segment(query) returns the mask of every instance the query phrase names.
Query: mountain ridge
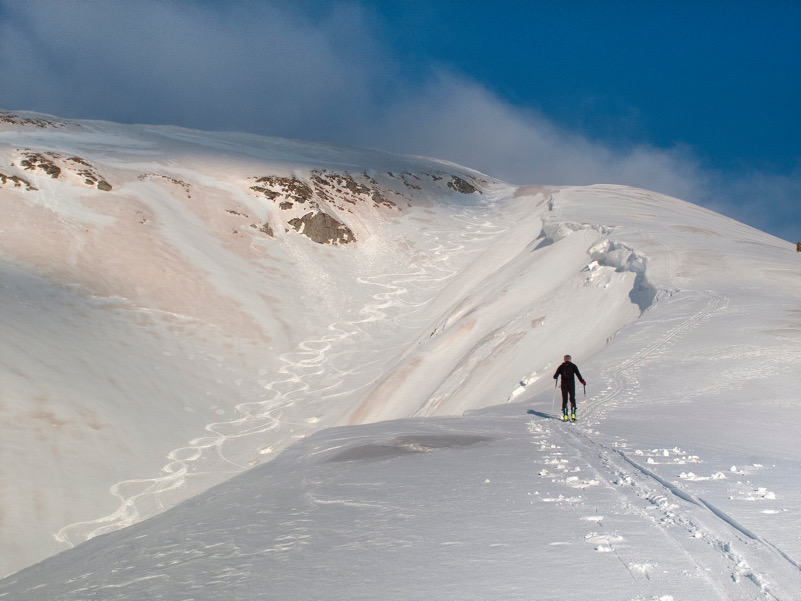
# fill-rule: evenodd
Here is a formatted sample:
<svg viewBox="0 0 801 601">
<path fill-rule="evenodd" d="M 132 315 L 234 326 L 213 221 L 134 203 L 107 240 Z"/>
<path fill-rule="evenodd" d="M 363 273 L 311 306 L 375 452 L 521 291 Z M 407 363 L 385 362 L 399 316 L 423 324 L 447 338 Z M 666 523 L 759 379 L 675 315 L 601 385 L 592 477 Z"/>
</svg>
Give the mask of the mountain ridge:
<svg viewBox="0 0 801 601">
<path fill-rule="evenodd" d="M 404 418 L 450 416 L 524 399 L 545 410 L 550 404 L 551 373 L 565 351 L 599 374 L 595 398 L 598 423 L 620 419 L 605 409 L 624 402 L 614 361 L 615 346 L 649 329 L 658 332 L 658 353 L 643 342 L 623 345 L 645 365 L 660 353 L 670 358 L 669 343 L 722 316 L 736 324 L 733 308 L 763 322 L 764 349 L 773 349 L 776 331 L 795 350 L 798 329 L 789 312 L 796 288 L 781 289 L 791 271 L 791 245 L 693 205 L 643 190 L 611 185 L 518 187 L 440 161 L 236 134 L 85 122 L 67 132 L 67 126 L 42 127 L 33 114 L 0 120 L 0 172 L 9 174 L 0 189 L 5 337 L 0 352 L 7 422 L 19 423 L 17 435 L 5 437 L 5 477 L 20 484 L 1 501 L 7 512 L 22 516 L 16 527 L 4 522 L 0 536 L 13 558 L 11 572 L 68 545 L 144 520 L 277 455 L 301 438 L 330 427 Z M 726 378 L 748 388 L 734 376 L 741 352 L 731 351 Z M 704 390 L 719 395 L 709 375 L 691 370 Z M 783 316 L 758 316 L 753 307 L 766 302 Z M 769 354 L 781 374 L 794 358 Z M 10 177 L 26 178 L 37 190 L 28 190 Z M 687 325 L 663 335 L 673 319 Z"/>
</svg>

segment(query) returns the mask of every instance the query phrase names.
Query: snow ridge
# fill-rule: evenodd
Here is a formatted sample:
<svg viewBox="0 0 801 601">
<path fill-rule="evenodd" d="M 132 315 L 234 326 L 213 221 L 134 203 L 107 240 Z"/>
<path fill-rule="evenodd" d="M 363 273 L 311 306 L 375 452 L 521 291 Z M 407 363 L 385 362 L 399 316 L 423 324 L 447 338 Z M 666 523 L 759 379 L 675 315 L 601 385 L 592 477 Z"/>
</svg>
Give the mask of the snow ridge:
<svg viewBox="0 0 801 601">
<path fill-rule="evenodd" d="M 514 187 L 440 161 L 248 136 L 93 123 L 44 127 L 30 117 L 0 120 L 0 319 L 2 481 L 16 483 L 0 491 L 2 569 L 14 574 L 0 581 L 0 599 L 23 601 L 105 599 L 248 600 L 260 595 L 289 601 L 311 599 L 408 599 L 705 601 L 734 599 L 795 601 L 801 587 L 798 441 L 801 431 L 796 391 L 801 385 L 801 282 L 793 246 L 679 200 L 623 186 Z M 572 354 L 588 384 L 578 390 L 578 423 L 561 423 L 551 375 L 565 353 Z M 347 243 L 291 225 L 310 211 L 321 211 L 354 233 Z M 104 191 L 80 177 L 78 156 L 112 187 Z M 37 158 L 30 171 L 20 167 L 21 149 L 29 149 L 61 170 Z M 76 546 L 36 564 L 55 550 L 50 533 L 58 531 L 62 541 Z M 314 189 L 315 174 L 331 184 Z"/>
</svg>

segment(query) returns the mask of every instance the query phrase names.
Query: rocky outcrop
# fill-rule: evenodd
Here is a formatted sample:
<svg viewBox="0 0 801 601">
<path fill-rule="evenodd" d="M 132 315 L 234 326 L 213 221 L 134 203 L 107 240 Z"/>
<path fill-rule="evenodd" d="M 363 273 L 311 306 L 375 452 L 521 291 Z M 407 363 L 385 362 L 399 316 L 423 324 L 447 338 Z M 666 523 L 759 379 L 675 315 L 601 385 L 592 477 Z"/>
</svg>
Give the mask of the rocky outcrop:
<svg viewBox="0 0 801 601">
<path fill-rule="evenodd" d="M 375 207 L 383 206 L 387 208 L 396 208 L 396 204 L 387 198 L 387 191 L 381 189 L 377 181 L 366 173 L 362 173 L 359 178 L 364 181 L 360 181 L 348 172 L 341 173 L 324 170 L 312 170 L 311 180 L 317 196 L 331 202 L 343 201 L 348 204 L 355 205 L 361 202 L 371 202 Z"/>
<path fill-rule="evenodd" d="M 313 198 L 314 194 L 310 187 L 300 180 L 294 177 L 289 178 L 285 177 L 267 176 L 256 179 L 257 186 L 252 186 L 251 190 L 260 193 L 265 197 L 272 200 L 280 199 L 291 202 L 305 203 Z"/>
<path fill-rule="evenodd" d="M 269 223 L 266 222 L 260 225 L 256 224 L 252 224 L 250 228 L 256 229 L 260 231 L 270 237 L 276 237 L 273 230 Z"/>
<path fill-rule="evenodd" d="M 44 155 L 29 151 L 23 153 L 24 158 L 20 161 L 20 165 L 27 171 L 41 170 L 54 179 L 57 179 L 61 173 L 61 168 L 56 165 L 51 158 Z M 45 153 L 53 157 L 56 157 L 55 153 Z"/>
<path fill-rule="evenodd" d="M 480 186 L 489 183 L 466 174 L 459 176 L 444 172 L 386 172 L 373 176 L 365 171 L 359 173 L 321 169 L 312 169 L 306 178 L 273 175 L 253 178 L 255 185 L 250 185 L 250 191 L 270 201 L 277 210 L 273 212 L 281 221 L 285 232 L 301 234 L 320 244 L 340 245 L 356 242 L 356 234 L 346 225 L 348 213 L 357 216 L 363 209 L 402 211 L 401 204 L 411 207 L 413 202 L 428 203 L 433 195 L 438 195 L 448 189 L 464 194 L 482 194 Z M 267 225 L 254 224 L 250 227 L 272 234 L 273 228 Z"/>
<path fill-rule="evenodd" d="M 354 232 L 324 209 L 323 205 L 347 211 L 340 201 L 356 204 L 356 197 L 366 196 L 371 199 L 373 190 L 347 176 L 330 174 L 323 171 L 312 171 L 311 184 L 305 182 L 296 177 L 265 176 L 255 179 L 256 185 L 250 187 L 251 191 L 255 192 L 269 200 L 283 213 L 289 213 L 284 219 L 286 232 L 294 231 L 319 244 L 341 245 L 356 241 Z M 274 230 L 269 223 L 250 225 L 254 228 L 270 236 L 274 236 Z"/>
<path fill-rule="evenodd" d="M 144 181 L 151 178 L 166 181 L 182 188 L 188 198 L 192 198 L 191 191 L 191 185 L 184 181 L 171 176 L 153 173 L 146 173 L 138 175 L 137 180 Z"/>
<path fill-rule="evenodd" d="M 320 212 L 309 212 L 299 218 L 291 219 L 288 223 L 297 231 L 305 235 L 315 242 L 322 244 L 346 244 L 354 241 L 354 237 L 353 233 L 349 228 L 326 213 Z"/>
<path fill-rule="evenodd" d="M 94 166 L 83 158 L 75 156 L 66 158 L 55 152 L 48 152 L 40 153 L 27 149 L 21 151 L 20 166 L 27 171 L 42 171 L 53 179 L 57 179 L 61 176 L 64 169 L 76 174 L 83 179 L 83 183 L 103 191 L 109 191 L 113 188 L 103 177 L 98 174 Z"/>
<path fill-rule="evenodd" d="M 35 118 L 31 117 L 27 117 L 6 111 L 0 111 L 0 123 L 6 123 L 14 125 L 31 126 L 42 128 L 57 128 L 66 126 L 67 122 L 50 118 L 40 117 Z M 75 126 L 78 124 L 72 124 Z"/>
<path fill-rule="evenodd" d="M 8 175 L 0 172 L 0 185 L 5 185 L 10 182 L 16 187 L 20 187 L 25 186 L 26 191 L 36 191 L 37 189 L 27 180 L 21 177 L 14 175 Z"/>
<path fill-rule="evenodd" d="M 459 177 L 455 176 L 451 176 L 450 180 L 447 184 L 448 188 L 452 189 L 460 193 L 465 194 L 482 193 L 476 187 L 469 183 L 465 180 Z"/>
<path fill-rule="evenodd" d="M 77 157 L 71 157 L 65 160 L 79 166 L 75 173 L 84 178 L 84 184 L 91 186 L 95 186 L 102 191 L 112 191 L 112 186 L 99 175 L 91 164 L 83 158 Z"/>
</svg>

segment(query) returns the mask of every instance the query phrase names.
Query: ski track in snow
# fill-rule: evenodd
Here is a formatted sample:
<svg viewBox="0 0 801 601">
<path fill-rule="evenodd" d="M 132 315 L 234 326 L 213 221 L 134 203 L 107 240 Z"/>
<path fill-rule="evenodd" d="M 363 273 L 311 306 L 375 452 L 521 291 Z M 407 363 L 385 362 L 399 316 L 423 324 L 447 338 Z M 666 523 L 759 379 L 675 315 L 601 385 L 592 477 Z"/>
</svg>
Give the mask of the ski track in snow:
<svg viewBox="0 0 801 601">
<path fill-rule="evenodd" d="M 191 495 L 180 492 L 191 477 L 208 475 L 219 480 L 228 478 L 261 461 L 242 458 L 243 452 L 229 452 L 234 444 L 247 446 L 251 455 L 255 446 L 260 456 L 273 455 L 292 440 L 304 437 L 324 425 L 314 414 L 300 423 L 283 419 L 281 414 L 297 402 L 308 408 L 325 407 L 325 401 L 337 397 L 345 398 L 370 385 L 374 378 L 370 378 L 355 388 L 342 389 L 343 385 L 356 375 L 373 372 L 376 377 L 382 372 L 376 354 L 388 354 L 405 347 L 402 343 L 389 347 L 382 345 L 383 339 L 367 330 L 372 324 L 391 325 L 416 332 L 410 322 L 461 269 L 460 260 L 483 250 L 510 227 L 496 217 L 491 220 L 497 198 L 485 191 L 487 195 L 480 205 L 468 207 L 449 217 L 456 223 L 453 229 L 420 230 L 418 234 L 428 240 L 428 249 L 415 251 L 416 259 L 407 271 L 358 278 L 358 284 L 382 288 L 359 312 L 360 319 L 329 324 L 326 335 L 299 342 L 296 350 L 279 357 L 284 365 L 277 370 L 278 379 L 259 382 L 269 396 L 266 400 L 241 404 L 234 407 L 240 416 L 233 420 L 208 424 L 205 428 L 206 435 L 189 441 L 188 445 L 173 450 L 166 456 L 169 460 L 158 477 L 126 480 L 112 485 L 109 493 L 119 501 L 117 511 L 98 519 L 70 524 L 59 530 L 53 537 L 71 547 L 102 534 L 119 530 L 168 509 Z M 340 371 L 335 364 L 336 357 L 347 354 L 358 354 L 363 361 L 348 361 L 360 365 L 358 370 Z M 283 426 L 291 426 L 289 437 L 269 436 Z"/>
<path fill-rule="evenodd" d="M 629 453 L 596 441 L 591 426 L 540 419 L 529 421 L 528 430 L 541 455 L 539 477 L 561 488 L 561 492 L 551 491 L 540 498 L 541 502 L 568 505 L 587 526 L 586 542 L 593 545 L 596 552 L 613 553 L 634 580 L 647 579 L 661 567 L 642 556 L 642 545 L 631 544 L 617 531 L 606 527 L 607 516 L 597 515 L 597 508 L 588 506 L 582 493 L 589 488 L 604 487 L 615 492 L 618 501 L 609 505 L 625 518 L 645 521 L 666 538 L 671 548 L 695 568 L 694 577 L 705 583 L 720 601 L 736 598 L 762 598 L 780 601 L 792 601 L 801 587 L 801 565 L 776 545 L 742 525 L 713 504 L 669 482 L 631 457 Z M 632 532 L 641 532 L 643 527 L 634 527 Z"/>
<path fill-rule="evenodd" d="M 667 302 L 693 302 L 687 297 L 692 294 L 698 294 L 700 299 L 707 299 L 706 305 L 701 309 L 634 354 L 622 363 L 607 371 L 600 374 L 601 380 L 607 382 L 607 387 L 600 397 L 593 397 L 593 403 L 586 405 L 585 416 L 590 417 L 597 413 L 602 416 L 605 411 L 614 409 L 627 398 L 635 397 L 638 393 L 639 385 L 636 376 L 636 368 L 652 355 L 691 331 L 719 311 L 725 310 L 728 305 L 728 299 L 712 291 L 706 291 L 695 293 L 684 293 L 668 300 Z M 628 391 L 625 397 L 623 391 Z"/>
<path fill-rule="evenodd" d="M 542 498 L 543 502 L 567 504 L 579 514 L 586 512 L 580 491 L 603 484 L 619 493 L 622 512 L 656 523 L 672 546 L 696 567 L 696 573 L 722 601 L 734 598 L 756 598 L 790 601 L 796 599 L 801 586 L 801 563 L 773 543 L 741 524 L 712 503 L 667 480 L 635 459 L 644 453 L 626 453 L 627 443 L 619 439 L 613 448 L 595 439 L 593 427 L 606 412 L 623 406 L 637 397 L 637 369 L 655 353 L 728 307 L 728 299 L 712 291 L 694 293 L 691 302 L 707 301 L 702 307 L 626 360 L 601 374 L 601 380 L 608 383 L 602 395 L 586 404 L 583 422 L 562 424 L 556 416 L 546 422 L 530 421 L 529 431 L 544 456 L 540 476 L 562 486 L 566 492 Z M 587 534 L 587 542 L 595 545 L 595 551 L 613 553 L 633 578 L 649 578 L 649 572 L 658 567 L 627 556 L 622 536 L 603 529 L 603 516 L 585 515 L 580 518 L 599 527 Z M 701 479 L 691 472 L 681 474 L 684 480 L 725 480 L 725 474 L 717 474 Z M 682 462 L 701 462 L 700 458 L 675 448 L 672 453 L 682 455 Z M 687 302 L 689 293 L 685 292 L 666 302 Z M 593 474 L 589 478 L 580 466 L 571 466 L 572 461 L 581 462 Z M 772 495 L 764 488 L 757 488 L 765 499 Z M 698 541 L 707 545 L 699 551 Z M 656 463 L 651 456 L 646 463 Z"/>
</svg>

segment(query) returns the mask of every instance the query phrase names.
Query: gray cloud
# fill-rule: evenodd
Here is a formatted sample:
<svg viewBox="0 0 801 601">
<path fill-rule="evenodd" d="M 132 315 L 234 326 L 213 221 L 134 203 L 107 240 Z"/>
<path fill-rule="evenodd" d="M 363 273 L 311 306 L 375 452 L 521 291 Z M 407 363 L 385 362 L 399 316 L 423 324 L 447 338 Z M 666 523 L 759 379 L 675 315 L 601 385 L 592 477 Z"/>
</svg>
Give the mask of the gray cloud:
<svg viewBox="0 0 801 601">
<path fill-rule="evenodd" d="M 477 83 L 449 74 L 440 74 L 428 82 L 424 89 L 416 90 L 389 108 L 380 125 L 356 143 L 372 144 L 396 151 L 421 153 L 466 165 L 513 183 L 585 185 L 601 183 L 623 184 L 653 190 L 696 203 L 788 240 L 801 239 L 801 167 L 791 176 L 755 172 L 729 173 L 705 167 L 690 148 L 682 146 L 664 149 L 641 145 L 620 149 L 598 142 L 558 127 L 541 114 L 509 104 Z"/>
<path fill-rule="evenodd" d="M 706 206 L 787 239 L 801 238 L 800 169 L 788 177 L 762 173 L 723 173 L 705 167 L 689 148 L 621 147 L 591 139 L 559 127 L 537 111 L 511 104 L 482 85 L 459 74 L 430 68 L 412 74 L 382 43 L 376 17 L 357 3 L 316 4 L 280 3 L 229 3 L 222 10 L 214 4 L 149 2 L 14 3 L 0 0 L 0 108 L 39 110 L 66 117 L 105 119 L 124 122 L 167 123 L 212 130 L 233 129 L 277 136 L 366 146 L 451 160 L 513 183 L 566 184 L 618 183 L 656 190 Z"/>
<path fill-rule="evenodd" d="M 356 5 L 341 5 L 313 23 L 280 4 L 232 3 L 223 10 L 185 3 L 137 2 L 3 3 L 0 30 L 0 59 L 6 83 L 1 98 L 6 107 L 48 110 L 70 117 L 101 117 L 109 120 L 169 123 L 212 129 L 245 129 L 280 135 L 310 133 L 340 114 L 363 115 L 370 113 L 370 86 L 384 60 L 379 47 L 370 37 L 362 12 Z"/>
</svg>

